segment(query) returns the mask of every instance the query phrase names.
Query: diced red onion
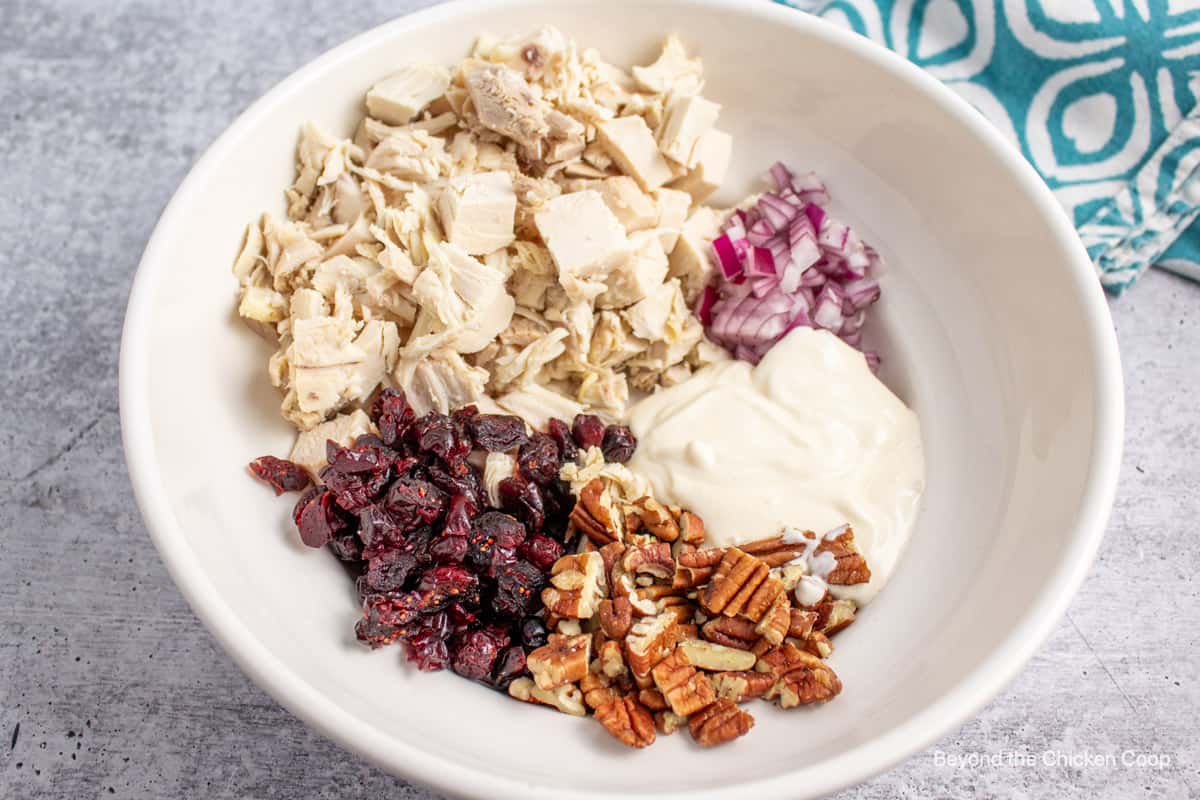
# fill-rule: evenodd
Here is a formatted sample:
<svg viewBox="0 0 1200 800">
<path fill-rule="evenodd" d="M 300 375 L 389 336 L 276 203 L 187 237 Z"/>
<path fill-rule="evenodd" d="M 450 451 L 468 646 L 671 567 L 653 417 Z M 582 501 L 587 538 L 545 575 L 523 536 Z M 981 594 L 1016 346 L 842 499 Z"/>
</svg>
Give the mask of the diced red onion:
<svg viewBox="0 0 1200 800">
<path fill-rule="evenodd" d="M 781 338 L 796 327 L 814 327 L 830 331 L 860 350 L 866 311 L 881 296 L 877 277 L 884 265 L 875 250 L 863 242 L 848 225 L 829 216 L 825 207 L 830 200 L 825 185 L 815 173 L 795 174 L 780 162 L 769 169 L 775 191 L 762 194 L 753 208 L 735 210 L 723 227 L 722 234 L 713 241 L 713 251 L 721 273 L 697 301 L 696 311 L 712 339 L 740 358 L 755 363 Z M 873 370 L 878 368 L 878 354 L 868 351 L 864 356 Z"/>
</svg>

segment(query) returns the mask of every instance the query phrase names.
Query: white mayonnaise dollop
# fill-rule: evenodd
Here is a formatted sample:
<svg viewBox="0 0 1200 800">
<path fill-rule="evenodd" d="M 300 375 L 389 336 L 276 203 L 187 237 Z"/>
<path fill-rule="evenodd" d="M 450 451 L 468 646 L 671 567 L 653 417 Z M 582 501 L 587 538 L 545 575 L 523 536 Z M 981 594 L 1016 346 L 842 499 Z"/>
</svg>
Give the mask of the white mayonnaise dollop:
<svg viewBox="0 0 1200 800">
<path fill-rule="evenodd" d="M 866 604 L 887 581 L 912 531 L 924 486 L 924 459 L 918 418 L 869 370 L 863 355 L 827 332 L 799 327 L 774 346 L 757 367 L 735 360 L 704 368 L 685 382 L 643 399 L 630 409 L 628 421 L 639 442 L 630 467 L 648 478 L 658 500 L 694 511 L 706 522 L 709 546 L 722 546 L 772 536 L 787 528 L 824 532 L 849 523 L 873 576 L 867 584 L 830 588 L 834 595 Z"/>
</svg>

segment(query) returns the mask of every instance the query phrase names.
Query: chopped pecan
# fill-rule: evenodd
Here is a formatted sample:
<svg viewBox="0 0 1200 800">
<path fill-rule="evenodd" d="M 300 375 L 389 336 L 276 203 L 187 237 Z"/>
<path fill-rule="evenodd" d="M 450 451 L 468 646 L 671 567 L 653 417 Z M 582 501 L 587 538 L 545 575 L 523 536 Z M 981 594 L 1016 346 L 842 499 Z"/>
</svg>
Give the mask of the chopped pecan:
<svg viewBox="0 0 1200 800">
<path fill-rule="evenodd" d="M 586 716 L 586 709 L 582 692 L 575 684 L 567 684 L 552 690 L 540 689 L 530 678 L 522 677 L 513 681 L 509 687 L 509 695 L 522 701 L 550 706 L 564 713 L 576 716 Z"/>
<path fill-rule="evenodd" d="M 756 630 L 755 624 L 743 619 L 726 617 L 718 617 L 705 623 L 701 628 L 702 636 L 708 641 L 743 650 L 751 650 L 760 637 Z"/>
<path fill-rule="evenodd" d="M 688 723 L 688 718 L 676 714 L 668 709 L 655 712 L 654 718 L 657 730 L 664 735 L 668 735 L 672 734 Z"/>
<path fill-rule="evenodd" d="M 785 643 L 762 656 L 756 666 L 757 671 L 770 673 L 775 679 L 775 683 L 764 697 L 776 700 L 783 709 L 829 700 L 840 693 L 842 686 L 835 673 L 818 657 L 797 648 L 789 642 Z"/>
<path fill-rule="evenodd" d="M 542 591 L 543 603 L 549 611 L 559 616 L 583 619 L 589 618 L 599 611 L 599 605 L 605 594 L 606 584 L 602 558 L 598 552 L 562 556 L 551 568 L 551 585 Z"/>
<path fill-rule="evenodd" d="M 603 561 L 605 575 L 611 577 L 614 566 L 625 552 L 625 543 L 618 541 L 613 541 L 598 549 Z"/>
<path fill-rule="evenodd" d="M 570 516 L 571 521 L 598 547 L 623 538 L 623 516 L 617 511 L 611 488 L 603 480 L 596 478 L 589 482 L 580 492 L 579 499 Z"/>
<path fill-rule="evenodd" d="M 770 673 L 751 670 L 722 672 L 711 676 L 715 692 L 718 698 L 726 698 L 738 703 L 761 697 L 771 689 L 775 682 L 775 677 Z"/>
<path fill-rule="evenodd" d="M 646 597 L 641 588 L 629 592 L 628 599 L 635 614 L 640 617 L 657 615 L 658 611 L 657 603 L 652 599 Z"/>
<path fill-rule="evenodd" d="M 859 551 L 856 545 L 852 528 L 847 524 L 837 531 L 829 532 L 814 551 L 814 561 L 821 558 L 823 554 L 828 553 L 833 557 L 835 564 L 827 573 L 824 579 L 829 585 L 853 585 L 868 582 L 872 576 L 865 559 Z"/>
<path fill-rule="evenodd" d="M 833 644 L 823 632 L 819 631 L 813 631 L 803 642 L 802 649 L 822 659 L 827 658 L 833 653 Z"/>
<path fill-rule="evenodd" d="M 701 640 L 690 640 L 680 644 L 677 651 L 681 651 L 689 663 L 696 668 L 716 672 L 752 670 L 758 658 L 753 653 Z"/>
<path fill-rule="evenodd" d="M 802 577 L 806 574 L 807 570 L 806 566 L 802 564 L 789 563 L 773 570 L 773 574 L 783 585 L 786 591 L 793 591 Z"/>
<path fill-rule="evenodd" d="M 738 613 L 756 623 L 760 621 L 780 602 L 787 603 L 787 593 L 782 583 L 768 573 L 768 577 L 749 595 L 741 605 Z M 730 614 L 729 607 L 723 613 Z M 735 602 L 731 602 L 730 606 L 734 606 L 737 599 L 735 597 Z"/>
<path fill-rule="evenodd" d="M 626 536 L 633 536 L 641 533 L 642 526 L 642 522 L 640 514 L 640 509 L 635 506 L 633 507 L 626 507 L 623 514 Z"/>
<path fill-rule="evenodd" d="M 829 594 L 816 609 L 817 619 L 815 627 L 823 633 L 830 636 L 844 629 L 854 622 L 856 614 L 857 607 L 854 601 L 846 599 L 835 599 Z"/>
<path fill-rule="evenodd" d="M 697 515 L 688 511 L 681 511 L 678 522 L 680 540 L 687 544 L 697 548 L 703 545 L 706 538 L 706 529 L 702 519 Z"/>
<path fill-rule="evenodd" d="M 679 565 L 684 566 L 698 568 L 710 567 L 715 568 L 721 561 L 728 549 L 729 548 L 711 548 L 682 554 L 679 557 Z"/>
<path fill-rule="evenodd" d="M 816 611 L 793 608 L 790 611 L 790 623 L 788 631 L 788 636 L 801 640 L 807 639 L 814 629 L 819 616 Z"/>
<path fill-rule="evenodd" d="M 583 694 L 584 700 L 588 707 L 595 710 L 609 702 L 620 697 L 619 693 L 612 688 L 610 679 L 600 671 L 598 663 L 594 662 L 588 673 L 579 683 L 579 688 Z"/>
<path fill-rule="evenodd" d="M 769 577 L 769 569 L 764 563 L 736 548 L 730 548 L 723 557 L 710 581 L 699 593 L 698 598 L 702 607 L 709 613 L 730 616 L 738 614 L 759 588 Z"/>
<path fill-rule="evenodd" d="M 651 711 L 659 711 L 669 708 L 668 704 L 661 692 L 657 689 L 643 689 L 638 694 L 639 701 Z"/>
<path fill-rule="evenodd" d="M 677 566 L 672 582 L 672 588 L 682 590 L 698 588 L 708 582 L 717 568 L 710 566 L 695 567 L 691 566 Z M 685 558 L 686 554 L 679 558 Z"/>
<path fill-rule="evenodd" d="M 668 596 L 657 600 L 656 607 L 659 613 L 668 613 L 674 615 L 679 624 L 690 624 L 694 613 L 692 604 L 685 598 L 677 596 Z M 639 590 L 639 595 L 645 594 L 644 590 Z"/>
<path fill-rule="evenodd" d="M 616 678 L 626 673 L 627 669 L 624 659 L 622 646 L 618 641 L 608 640 L 599 646 L 597 653 L 597 662 L 602 673 L 609 678 Z"/>
<path fill-rule="evenodd" d="M 641 618 L 633 625 L 624 641 L 626 650 L 626 661 L 635 677 L 644 677 L 649 675 L 653 667 L 669 654 L 675 645 L 677 624 L 674 615 L 659 615 Z"/>
<path fill-rule="evenodd" d="M 755 627 L 755 631 L 773 645 L 779 645 L 788 634 L 791 626 L 791 606 L 786 593 L 785 591 L 777 597 L 776 601 Z"/>
<path fill-rule="evenodd" d="M 656 732 L 654 720 L 649 711 L 632 696 L 625 696 L 611 701 L 596 709 L 595 716 L 610 734 L 629 747 L 642 748 L 652 744 L 656 738 Z"/>
<path fill-rule="evenodd" d="M 687 716 L 705 707 L 714 701 L 715 695 L 710 681 L 691 664 L 683 651 L 678 648 L 653 668 L 652 673 L 655 684 L 667 701 L 673 712 L 682 716 Z"/>
<path fill-rule="evenodd" d="M 640 519 L 644 527 L 653 535 L 664 542 L 672 542 L 678 539 L 680 535 L 679 525 L 671 514 L 669 509 L 651 497 L 645 496 L 636 501 L 636 505 L 640 508 Z"/>
<path fill-rule="evenodd" d="M 667 581 L 671 581 L 674 577 L 676 565 L 670 549 L 670 545 L 664 542 L 628 548 L 622 557 L 621 564 L 626 573 L 637 575 L 647 575 L 654 579 Z"/>
<path fill-rule="evenodd" d="M 676 641 L 681 643 L 690 640 L 695 640 L 700 638 L 700 630 L 698 625 L 690 623 L 681 623 L 677 625 L 677 634 Z"/>
<path fill-rule="evenodd" d="M 688 723 L 690 732 L 694 740 L 702 746 L 713 746 L 727 742 L 746 734 L 754 726 L 754 718 L 730 699 L 720 699 L 701 711 L 690 717 Z"/>
<path fill-rule="evenodd" d="M 550 636 L 547 644 L 529 653 L 527 660 L 527 665 L 538 688 L 546 690 L 552 690 L 560 686 L 578 681 L 588 674 L 592 636 L 585 634 L 574 636 L 564 636 L 555 634 Z"/>
<path fill-rule="evenodd" d="M 633 610 L 628 597 L 617 597 L 611 600 L 607 599 L 601 602 L 599 610 L 601 630 L 609 637 L 615 640 L 622 640 L 628 635 L 632 622 L 632 616 Z"/>
</svg>

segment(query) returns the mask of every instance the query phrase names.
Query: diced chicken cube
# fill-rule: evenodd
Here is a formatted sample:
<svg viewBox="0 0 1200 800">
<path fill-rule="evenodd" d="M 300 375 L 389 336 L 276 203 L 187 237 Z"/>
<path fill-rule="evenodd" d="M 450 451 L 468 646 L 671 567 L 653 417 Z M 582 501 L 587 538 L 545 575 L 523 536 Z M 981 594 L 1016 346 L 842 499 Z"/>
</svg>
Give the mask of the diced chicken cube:
<svg viewBox="0 0 1200 800">
<path fill-rule="evenodd" d="M 656 93 L 663 93 L 669 91 L 692 93 L 699 90 L 702 72 L 702 64 L 699 58 L 689 58 L 684 46 L 678 37 L 672 34 L 665 41 L 659 58 L 650 66 L 636 66 L 632 68 L 633 77 L 642 89 Z"/>
<path fill-rule="evenodd" d="M 719 233 L 723 215 L 710 207 L 701 206 L 694 211 L 683 226 L 679 240 L 669 258 L 669 276 L 680 279 L 685 298 L 691 304 L 709 282 L 713 273 L 714 267 L 711 256 L 711 242 Z"/>
<path fill-rule="evenodd" d="M 606 204 L 629 233 L 648 228 L 654 227 L 658 220 L 659 212 L 654 200 L 641 189 L 633 178 L 624 175 L 608 178 L 599 182 L 598 188 Z"/>
<path fill-rule="evenodd" d="M 309 430 L 300 433 L 289 456 L 290 460 L 310 472 L 314 480 L 318 480 L 318 473 L 326 465 L 326 442 L 331 439 L 343 447 L 351 445 L 356 438 L 372 432 L 371 420 L 366 413 L 359 408 L 349 413 L 342 414 Z"/>
<path fill-rule="evenodd" d="M 633 253 L 620 268 L 613 271 L 607 279 L 608 289 L 597 298 L 596 304 L 600 309 L 623 308 L 641 300 L 656 287 L 661 285 L 668 273 L 668 260 L 660 242 L 659 234 L 655 231 L 643 231 L 634 234 L 631 238 Z"/>
<path fill-rule="evenodd" d="M 642 300 L 623 313 L 634 334 L 653 343 L 663 341 L 667 336 L 667 323 L 672 311 L 675 296 L 679 291 L 678 281 L 672 280 L 658 286 Z"/>
<path fill-rule="evenodd" d="M 287 317 L 288 301 L 281 293 L 265 287 L 247 286 L 243 291 L 238 310 L 241 317 L 254 321 L 265 323 L 275 323 Z"/>
<path fill-rule="evenodd" d="M 290 306 L 290 314 L 294 323 L 298 320 L 307 320 L 327 316 L 329 312 L 329 307 L 321 293 L 313 289 L 303 288 L 297 290 L 291 295 Z"/>
<path fill-rule="evenodd" d="M 457 352 L 447 348 L 433 351 L 426 357 L 415 360 L 405 359 L 399 362 L 394 373 L 395 383 L 406 392 L 407 397 L 417 414 L 424 414 L 432 410 L 447 413 L 468 404 L 478 402 L 484 395 L 484 388 L 489 376 L 485 369 L 469 366 Z"/>
<path fill-rule="evenodd" d="M 517 466 L 516 461 L 511 455 L 503 452 L 489 452 L 486 457 L 483 473 L 484 486 L 488 497 L 489 505 L 498 508 L 502 505 L 498 487 L 500 482 L 515 475 Z"/>
<path fill-rule="evenodd" d="M 390 125 L 401 125 L 410 122 L 423 108 L 446 92 L 451 78 L 450 71 L 443 66 L 431 64 L 413 64 L 405 67 L 374 85 L 366 94 L 366 105 L 371 116 Z"/>
<path fill-rule="evenodd" d="M 624 228 L 607 206 L 599 193 L 592 189 L 556 197 L 535 215 L 535 223 L 560 272 L 576 276 L 603 276 L 628 256 L 630 248 Z"/>
<path fill-rule="evenodd" d="M 449 242 L 471 255 L 485 255 L 509 245 L 514 239 L 514 221 L 517 202 L 510 173 L 497 171 L 452 178 L 439 198 L 438 212 Z"/>
<path fill-rule="evenodd" d="M 639 116 L 626 116 L 606 121 L 597 125 L 597 140 L 624 173 L 633 177 L 644 190 L 649 191 L 657 188 L 675 177 L 668 163 L 660 152 L 653 135 L 645 120 Z"/>
<path fill-rule="evenodd" d="M 450 159 L 445 150 L 445 140 L 430 135 L 423 130 L 403 130 L 389 136 L 378 144 L 367 159 L 366 166 L 401 180 L 421 182 L 433 180 L 449 171 Z"/>
<path fill-rule="evenodd" d="M 506 275 L 492 266 L 482 263 L 454 245 L 448 244 L 431 247 L 431 261 L 444 265 L 449 270 L 451 289 L 468 307 L 462 329 L 453 341 L 454 349 L 461 353 L 472 353 L 481 350 L 510 325 L 516 302 L 506 291 Z"/>
<path fill-rule="evenodd" d="M 480 63 L 469 66 L 466 75 L 466 84 L 480 122 L 485 127 L 513 140 L 530 151 L 539 154 L 541 141 L 550 134 L 550 126 L 546 118 L 549 107 L 536 95 L 520 73 L 501 65 Z"/>
<path fill-rule="evenodd" d="M 364 354 L 352 343 L 355 332 L 353 322 L 333 317 L 294 320 L 292 326 L 293 341 L 288 351 L 288 359 L 293 368 L 339 366 L 358 363 L 364 360 Z"/>
<path fill-rule="evenodd" d="M 717 191 L 726 176 L 732 155 L 732 136 L 716 129 L 712 129 L 702 136 L 697 144 L 695 165 L 687 175 L 670 183 L 671 188 L 685 191 L 691 196 L 694 203 L 701 203 Z"/>
<path fill-rule="evenodd" d="M 667 106 L 665 119 L 659 131 L 658 141 L 661 152 L 669 158 L 691 169 L 696 166 L 698 155 L 697 146 L 701 138 L 713 128 L 718 118 L 721 106 L 698 95 L 674 97 Z"/>
<path fill-rule="evenodd" d="M 313 288 L 327 299 L 333 300 L 339 287 L 350 294 L 358 294 L 365 291 L 367 278 L 379 270 L 378 265 L 366 259 L 349 257 L 345 255 L 339 255 L 321 262 L 314 273 L 311 281 Z"/>
<path fill-rule="evenodd" d="M 355 403 L 364 403 L 395 366 L 399 350 L 399 333 L 395 322 L 374 320 L 366 323 L 353 344 L 364 354 L 364 360 L 351 368 L 347 384 L 342 393 L 343 399 Z"/>
<path fill-rule="evenodd" d="M 687 218 L 692 200 L 688 193 L 678 190 L 662 188 L 656 191 L 654 196 L 659 208 L 659 217 L 657 225 L 664 251 L 668 254 L 673 252 L 683 226 Z"/>
</svg>

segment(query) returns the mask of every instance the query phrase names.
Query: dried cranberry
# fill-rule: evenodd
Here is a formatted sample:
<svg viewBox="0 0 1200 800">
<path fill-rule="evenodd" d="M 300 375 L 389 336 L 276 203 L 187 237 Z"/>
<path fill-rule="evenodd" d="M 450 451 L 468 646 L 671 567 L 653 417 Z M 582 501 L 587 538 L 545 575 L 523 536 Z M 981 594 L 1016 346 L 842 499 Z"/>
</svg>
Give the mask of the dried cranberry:
<svg viewBox="0 0 1200 800">
<path fill-rule="evenodd" d="M 539 485 L 547 485 L 558 477 L 560 467 L 559 448 L 551 437 L 544 434 L 535 434 L 519 451 L 517 461 L 521 475 Z"/>
<path fill-rule="evenodd" d="M 535 611 L 540 603 L 540 592 L 546 582 L 543 573 L 534 565 L 522 559 L 518 560 L 498 575 L 496 582 L 496 591 L 493 603 L 495 611 L 513 618 L 522 618 L 528 616 Z"/>
<path fill-rule="evenodd" d="M 394 447 L 403 437 L 416 419 L 415 412 L 408 403 L 404 392 L 388 388 L 381 391 L 372 406 L 370 415 L 380 433 L 380 437 L 384 444 Z"/>
<path fill-rule="evenodd" d="M 293 518 L 303 542 L 310 547 L 322 547 L 348 526 L 337 512 L 334 501 L 334 495 L 324 487 L 315 487 L 304 494 L 297 503 L 293 513 Z"/>
<path fill-rule="evenodd" d="M 327 466 L 321 472 L 321 477 L 325 484 L 334 495 L 336 503 L 348 512 L 357 513 L 377 501 L 386 489 L 390 476 L 390 471 L 387 467 L 373 472 L 342 472 Z"/>
<path fill-rule="evenodd" d="M 472 428 L 472 420 L 480 414 L 476 405 L 467 405 L 453 412 L 450 416 L 459 437 L 463 442 L 468 454 L 474 448 Z"/>
<path fill-rule="evenodd" d="M 381 554 L 369 560 L 364 580 L 367 587 L 377 593 L 398 591 L 403 589 L 418 565 L 416 557 L 410 552 L 399 550 L 392 550 Z"/>
<path fill-rule="evenodd" d="M 396 455 L 390 449 L 371 444 L 369 440 L 361 445 L 357 444 L 352 448 L 343 447 L 329 438 L 326 442 L 326 460 L 330 469 L 343 473 L 376 472 L 382 470 L 387 470 Z"/>
<path fill-rule="evenodd" d="M 492 548 L 490 558 L 486 570 L 487 577 L 496 578 L 506 569 L 514 564 L 518 557 L 515 549 L 497 546 Z"/>
<path fill-rule="evenodd" d="M 606 461 L 616 463 L 625 463 L 633 456 L 637 443 L 636 438 L 628 426 L 618 425 L 611 425 L 606 428 L 601 447 Z"/>
<path fill-rule="evenodd" d="M 511 512 L 523 521 L 529 530 L 536 533 L 540 531 L 545 521 L 545 509 L 542 495 L 536 484 L 520 478 L 505 478 L 498 485 L 502 508 Z"/>
<path fill-rule="evenodd" d="M 460 634 L 477 626 L 479 622 L 478 615 L 472 610 L 458 603 L 453 603 L 445 611 L 449 624 L 450 632 L 454 634 Z"/>
<path fill-rule="evenodd" d="M 600 447 L 604 439 L 605 426 L 602 420 L 595 415 L 579 414 L 574 419 L 572 426 L 572 433 L 574 440 L 578 447 L 586 450 L 591 447 Z"/>
<path fill-rule="evenodd" d="M 429 553 L 435 562 L 443 564 L 456 563 L 461 563 L 467 555 L 469 547 L 467 537 L 459 535 L 450 535 L 442 534 L 432 541 L 429 548 Z"/>
<path fill-rule="evenodd" d="M 267 455 L 259 458 L 249 464 L 248 468 L 255 477 L 271 486 L 277 497 L 287 491 L 300 491 L 307 487 L 311 482 L 308 472 L 303 468 L 290 461 Z"/>
<path fill-rule="evenodd" d="M 431 411 L 416 421 L 412 427 L 415 432 L 417 449 L 424 453 L 431 453 L 448 463 L 456 463 L 466 457 L 470 451 L 470 442 L 462 436 L 450 417 Z"/>
<path fill-rule="evenodd" d="M 526 654 L 520 645 L 513 645 L 502 651 L 496 660 L 492 671 L 491 684 L 499 689 L 506 689 L 511 682 L 526 671 Z"/>
<path fill-rule="evenodd" d="M 543 534 L 537 534 L 523 543 L 518 552 L 523 557 L 543 571 L 548 571 L 564 553 L 565 549 L 561 543 Z"/>
<path fill-rule="evenodd" d="M 421 630 L 405 639 L 404 644 L 407 658 L 410 662 L 414 662 L 421 671 L 437 671 L 445 668 L 449 663 L 449 649 L 445 640 L 432 631 L 426 630 Z"/>
<path fill-rule="evenodd" d="M 408 530 L 423 524 L 433 523 L 446 509 L 447 497 L 443 491 L 428 481 L 413 477 L 400 477 L 395 480 L 388 491 L 384 505 L 401 529 Z"/>
<path fill-rule="evenodd" d="M 417 622 L 422 606 L 422 600 L 419 591 L 406 593 L 384 593 L 368 595 L 363 600 L 363 617 L 356 626 L 356 633 L 359 639 L 374 648 L 389 644 L 417 629 Z"/>
<path fill-rule="evenodd" d="M 458 674 L 471 680 L 482 680 L 490 675 L 499 654 L 500 646 L 496 639 L 487 630 L 477 630 L 468 632 L 452 640 L 452 651 L 451 668 Z"/>
<path fill-rule="evenodd" d="M 407 542 L 404 532 L 392 516 L 381 506 L 373 505 L 365 508 L 359 512 L 359 536 L 364 546 L 364 552 L 369 559 L 376 554 L 401 547 Z"/>
<path fill-rule="evenodd" d="M 548 631 L 544 621 L 538 617 L 528 617 L 521 623 L 520 630 L 521 641 L 525 648 L 532 650 L 543 646 L 547 643 Z"/>
<path fill-rule="evenodd" d="M 560 460 L 564 462 L 574 461 L 578 453 L 578 448 L 574 440 L 569 426 L 564 421 L 553 418 L 548 421 L 547 430 L 548 435 L 554 440 L 558 447 Z"/>
<path fill-rule="evenodd" d="M 435 464 L 426 468 L 428 480 L 450 495 L 465 494 L 477 509 L 486 506 L 486 495 L 480 471 L 475 467 L 464 460 L 453 465 L 445 467 Z"/>
<path fill-rule="evenodd" d="M 513 553 L 526 537 L 526 530 L 520 522 L 511 516 L 497 511 L 487 511 L 473 519 L 467 538 L 468 544 L 468 560 L 478 568 L 483 569 L 489 568 L 492 563 L 495 550 L 500 549 Z"/>
<path fill-rule="evenodd" d="M 338 559 L 348 562 L 356 562 L 362 559 L 362 546 L 357 534 L 351 533 L 336 536 L 329 541 L 328 547 Z"/>
<path fill-rule="evenodd" d="M 522 446 L 527 440 L 525 423 L 518 417 L 510 415 L 481 414 L 471 419 L 471 432 L 477 447 L 490 452 L 506 452 Z"/>
<path fill-rule="evenodd" d="M 460 565 L 442 565 L 428 569 L 422 576 L 419 584 L 424 609 L 428 611 L 442 608 L 453 602 L 468 606 L 479 605 L 479 578 Z"/>
</svg>

